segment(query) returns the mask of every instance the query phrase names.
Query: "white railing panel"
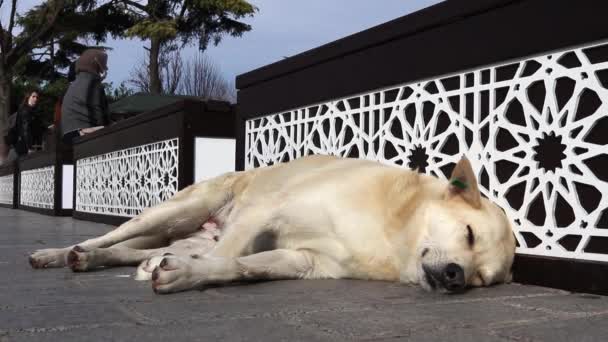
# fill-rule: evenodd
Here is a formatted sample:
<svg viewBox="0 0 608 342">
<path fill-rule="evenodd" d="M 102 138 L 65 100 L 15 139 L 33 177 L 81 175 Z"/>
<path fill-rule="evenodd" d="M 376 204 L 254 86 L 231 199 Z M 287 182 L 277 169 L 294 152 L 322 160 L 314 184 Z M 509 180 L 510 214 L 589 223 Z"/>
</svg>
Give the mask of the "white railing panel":
<svg viewBox="0 0 608 342">
<path fill-rule="evenodd" d="M 481 183 L 482 192 L 506 210 L 514 225 L 519 246 L 518 253 L 602 261 L 608 261 L 608 140 L 608 47 L 605 42 L 573 48 L 413 83 L 404 84 L 269 115 L 246 121 L 245 164 L 246 169 L 294 159 L 308 154 L 327 154 L 364 158 L 404 167 L 417 167 L 424 172 L 445 178 L 462 154 L 466 154 L 471 161 Z"/>
<path fill-rule="evenodd" d="M 20 197 L 19 201 L 21 205 L 37 208 L 46 209 L 54 209 L 55 179 L 55 167 L 53 166 L 44 167 L 20 172 Z"/>
<path fill-rule="evenodd" d="M 178 157 L 179 138 L 167 140 L 139 146 L 81 159 L 76 161 L 76 211 L 98 214 L 131 217 L 135 216 L 145 209 L 167 200 L 173 196 L 178 190 Z"/>
<path fill-rule="evenodd" d="M 0 203 L 3 204 L 12 205 L 14 196 L 14 175 L 12 174 L 10 175 L 0 176 Z"/>
</svg>

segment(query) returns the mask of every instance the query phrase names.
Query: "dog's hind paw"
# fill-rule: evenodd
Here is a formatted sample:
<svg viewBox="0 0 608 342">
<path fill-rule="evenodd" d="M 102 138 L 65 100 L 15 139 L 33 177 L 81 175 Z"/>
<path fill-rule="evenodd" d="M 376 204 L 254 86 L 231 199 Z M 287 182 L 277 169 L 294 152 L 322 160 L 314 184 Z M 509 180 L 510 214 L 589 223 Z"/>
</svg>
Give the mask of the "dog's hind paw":
<svg viewBox="0 0 608 342">
<path fill-rule="evenodd" d="M 28 260 L 32 268 L 37 269 L 45 268 L 49 268 L 66 267 L 66 258 L 69 248 L 63 248 L 61 249 L 47 249 L 39 250 L 35 252 L 29 256 Z"/>
<path fill-rule="evenodd" d="M 70 268 L 75 272 L 79 272 L 86 271 L 92 268 L 90 262 L 90 253 L 81 247 L 79 246 L 75 246 L 68 252 L 67 259 L 67 263 Z"/>
</svg>

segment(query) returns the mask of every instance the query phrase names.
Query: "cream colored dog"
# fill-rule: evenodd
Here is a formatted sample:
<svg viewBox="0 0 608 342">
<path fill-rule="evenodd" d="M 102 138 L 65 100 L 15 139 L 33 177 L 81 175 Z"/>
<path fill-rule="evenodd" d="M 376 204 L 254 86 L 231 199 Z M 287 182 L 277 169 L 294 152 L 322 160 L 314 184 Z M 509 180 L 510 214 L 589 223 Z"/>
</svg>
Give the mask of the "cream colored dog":
<svg viewBox="0 0 608 342">
<path fill-rule="evenodd" d="M 33 268 L 70 266 L 74 271 L 84 271 L 101 266 L 139 265 L 137 279 L 152 279 L 152 287 L 156 293 L 168 293 L 235 281 L 273 279 L 335 279 L 346 278 L 395 281 L 422 285 L 425 289 L 456 293 L 470 286 L 485 286 L 510 280 L 510 270 L 514 256 L 515 241 L 508 219 L 500 208 L 481 196 L 470 164 L 465 157 L 459 161 L 449 182 L 415 172 L 359 159 L 343 159 L 326 156 L 313 156 L 270 167 L 226 174 L 191 186 L 177 193 L 171 200 L 149 209 L 105 235 L 66 248 L 40 250 L 29 257 Z"/>
</svg>

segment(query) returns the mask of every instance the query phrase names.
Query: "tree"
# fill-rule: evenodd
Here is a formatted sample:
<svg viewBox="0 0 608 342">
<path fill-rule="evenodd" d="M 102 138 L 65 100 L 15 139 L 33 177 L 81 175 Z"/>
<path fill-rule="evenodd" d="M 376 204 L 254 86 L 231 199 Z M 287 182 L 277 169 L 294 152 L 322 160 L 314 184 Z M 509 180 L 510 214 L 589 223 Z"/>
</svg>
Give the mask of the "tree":
<svg viewBox="0 0 608 342">
<path fill-rule="evenodd" d="M 17 13 L 17 0 L 11 0 L 10 13 L 8 19 L 8 23 L 4 22 L 0 22 L 0 138 L 6 134 L 8 113 L 10 109 L 11 85 L 14 73 L 14 68 L 20 60 L 30 52 L 34 45 L 43 40 L 49 33 L 52 29 L 67 1 L 72 0 L 50 0 L 34 8 L 28 12 L 28 16 L 37 22 L 35 25 L 16 34 L 15 29 L 20 25 L 18 22 L 20 18 Z M 3 137 L 0 141 L 0 157 L 2 160 L 6 149 Z M 0 10 L 4 4 L 4 0 L 0 0 Z"/>
<path fill-rule="evenodd" d="M 184 72 L 180 86 L 180 94 L 195 96 L 205 99 L 224 100 L 222 101 L 234 102 L 236 99 L 235 89 L 232 83 L 225 79 L 216 63 L 203 53 L 199 53 L 193 58 L 185 63 Z"/>
<path fill-rule="evenodd" d="M 134 94 L 134 90 L 126 86 L 125 82 L 120 83 L 116 88 L 111 81 L 110 83 L 103 83 L 107 97 L 109 103 L 115 102 L 123 98 L 128 97 Z"/>
<path fill-rule="evenodd" d="M 47 121 L 50 119 L 54 102 L 64 92 L 67 85 L 66 74 L 60 70 L 66 70 L 71 61 L 89 46 L 78 42 L 79 40 L 92 39 L 98 43 L 105 40 L 107 35 L 119 36 L 124 35 L 124 31 L 133 25 L 132 17 L 116 7 L 115 0 L 97 6 L 97 0 L 48 0 L 24 13 L 17 13 L 18 0 L 10 0 L 8 22 L 0 22 L 0 138 L 5 135 L 8 114 L 12 112 L 11 98 L 15 99 L 15 95 L 20 95 L 28 88 L 36 87 L 44 93 L 42 107 L 45 112 Z M 0 163 L 5 150 L 4 139 L 0 139 Z M 5 5 L 4 0 L 0 0 L 0 10 Z"/>
<path fill-rule="evenodd" d="M 179 50 L 174 46 L 164 46 L 161 50 L 158 63 L 159 69 L 158 77 L 164 94 L 176 94 L 182 77 L 183 62 Z M 139 91 L 143 92 L 152 93 L 151 79 L 150 74 L 150 54 L 147 50 L 145 55 L 139 62 L 131 72 L 130 78 L 127 82 Z"/>
<path fill-rule="evenodd" d="M 127 31 L 128 35 L 150 41 L 149 54 L 149 82 L 150 92 L 159 94 L 163 92 L 160 71 L 160 57 L 163 47 L 179 43 L 183 46 L 197 42 L 202 52 L 210 42 L 216 45 L 221 41 L 223 35 L 240 36 L 251 29 L 250 25 L 237 20 L 255 14 L 257 8 L 244 0 L 149 0 L 144 4 L 130 0 L 118 0 L 124 6 L 124 10 L 132 15 L 136 24 Z"/>
<path fill-rule="evenodd" d="M 232 102 L 236 101 L 236 95 L 234 85 L 225 79 L 216 63 L 204 53 L 200 52 L 191 59 L 185 60 L 181 57 L 179 50 L 166 50 L 161 53 L 159 60 L 159 77 L 165 93 L 175 95 L 186 95 L 199 97 L 206 100 L 211 99 Z M 138 91 L 145 92 L 151 92 L 149 70 L 149 59 L 145 58 L 132 70 L 128 83 Z"/>
<path fill-rule="evenodd" d="M 106 49 L 97 45 L 105 41 L 109 33 L 113 37 L 124 37 L 124 31 L 133 25 L 131 16 L 124 13 L 111 1 L 96 7 L 97 0 L 73 0 L 65 5 L 55 23 L 47 35 L 41 37 L 40 41 L 33 45 L 31 51 L 23 57 L 21 63 L 22 67 L 17 74 L 21 77 L 36 78 L 48 81 L 52 81 L 59 77 L 65 77 L 64 70 L 85 50 L 92 47 Z M 19 21 L 24 31 L 31 31 L 36 29 L 38 17 L 29 13 Z M 91 41 L 95 42 L 94 46 L 84 43 Z"/>
</svg>

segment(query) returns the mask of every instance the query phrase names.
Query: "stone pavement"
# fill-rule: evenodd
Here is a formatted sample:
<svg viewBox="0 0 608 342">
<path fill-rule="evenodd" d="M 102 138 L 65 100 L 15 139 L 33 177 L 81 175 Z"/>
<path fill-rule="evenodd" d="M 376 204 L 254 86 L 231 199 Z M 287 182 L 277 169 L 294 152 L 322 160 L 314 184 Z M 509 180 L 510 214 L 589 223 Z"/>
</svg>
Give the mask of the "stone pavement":
<svg viewBox="0 0 608 342">
<path fill-rule="evenodd" d="M 356 281 L 281 281 L 223 287 L 164 296 L 155 295 L 148 284 L 132 280 L 133 268 L 121 268 L 76 274 L 67 269 L 32 270 L 27 262 L 27 254 L 36 249 L 68 245 L 109 230 L 110 226 L 63 218 L 49 217 L 17 210 L 0 209 L 0 341 L 188 341 L 337 341 L 362 340 L 465 341 L 608 341 L 608 297 L 571 293 L 551 289 L 513 284 L 473 290 L 461 295 L 443 295 L 426 293 L 418 288 L 391 283 Z"/>
</svg>

